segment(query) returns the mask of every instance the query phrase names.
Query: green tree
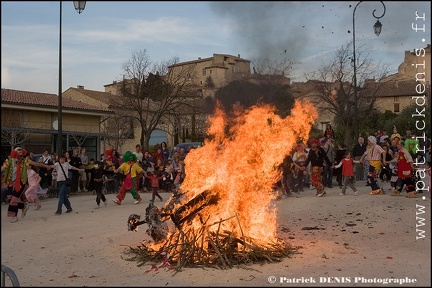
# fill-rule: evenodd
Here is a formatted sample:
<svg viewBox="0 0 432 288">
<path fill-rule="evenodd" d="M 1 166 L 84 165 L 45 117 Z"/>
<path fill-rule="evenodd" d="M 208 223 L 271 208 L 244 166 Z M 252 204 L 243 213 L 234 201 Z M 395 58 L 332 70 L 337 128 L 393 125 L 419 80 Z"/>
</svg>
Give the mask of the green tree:
<svg viewBox="0 0 432 288">
<path fill-rule="evenodd" d="M 211 76 L 208 76 L 205 81 L 205 87 L 211 89 L 215 88 L 215 85 L 213 80 Z"/>
<path fill-rule="evenodd" d="M 388 125 L 388 123 L 393 121 L 396 117 L 398 115 L 388 110 L 381 112 L 377 110 L 372 110 L 369 114 L 367 118 L 361 120 L 360 131 L 364 136 L 366 131 L 370 133 L 368 134 L 373 134 L 375 131 L 380 130 L 386 130 L 390 135 L 391 133 L 391 129 Z"/>
<path fill-rule="evenodd" d="M 420 107 L 414 104 L 405 108 L 394 118 L 387 121 L 385 125 L 389 135 L 392 133 L 393 126 L 395 126 L 401 135 L 405 135 L 406 130 L 412 130 L 413 134 L 418 136 L 424 133 L 430 136 L 431 126 L 431 112 L 429 107 Z M 426 117 L 416 116 L 420 114 L 424 115 Z M 418 113 L 423 110 L 421 109 L 425 109 L 422 113 Z M 425 125 L 424 129 L 421 129 L 423 125 Z M 416 121 L 421 121 L 418 122 L 416 127 Z"/>
</svg>

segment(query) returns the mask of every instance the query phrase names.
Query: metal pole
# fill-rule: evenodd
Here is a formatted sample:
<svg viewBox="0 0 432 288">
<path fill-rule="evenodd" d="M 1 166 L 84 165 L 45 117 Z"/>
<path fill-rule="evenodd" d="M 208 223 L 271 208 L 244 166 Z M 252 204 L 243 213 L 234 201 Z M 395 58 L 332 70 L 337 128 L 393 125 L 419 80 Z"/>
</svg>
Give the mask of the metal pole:
<svg viewBox="0 0 432 288">
<path fill-rule="evenodd" d="M 58 129 L 57 148 L 57 152 L 58 158 L 62 153 L 62 1 L 58 1 L 60 2 L 60 9 L 59 42 L 59 69 L 58 90 Z"/>
<path fill-rule="evenodd" d="M 63 138 L 62 131 L 62 1 L 59 1 L 60 6 L 59 17 L 59 68 L 58 91 L 58 126 L 57 149 L 57 156 L 59 157 L 62 153 L 63 152 L 62 145 L 62 136 Z M 76 9 L 77 10 L 79 14 L 84 10 L 86 1 L 77 1 L 84 4 L 82 5 L 78 5 Z"/>
<path fill-rule="evenodd" d="M 355 115 L 354 120 L 355 138 L 353 139 L 357 139 L 359 135 L 358 113 L 358 109 L 357 88 L 356 67 L 356 59 L 355 38 L 355 14 L 357 7 L 362 1 L 360 1 L 355 7 L 353 11 L 353 70 L 354 76 L 353 74 L 354 94 L 354 106 L 355 112 L 354 110 Z"/>
<path fill-rule="evenodd" d="M 353 11 L 353 70 L 354 98 L 354 106 L 355 112 L 354 110 L 355 115 L 354 119 L 355 121 L 354 125 L 355 131 L 355 139 L 357 139 L 359 135 L 359 128 L 358 101 L 357 80 L 356 52 L 355 45 L 355 13 L 358 5 L 364 1 L 359 1 L 355 7 Z M 383 14 L 379 17 L 375 16 L 375 11 L 377 10 L 373 10 L 372 15 L 378 20 L 384 16 L 386 11 L 386 8 L 383 2 L 384 1 L 380 1 L 384 8 L 384 10 Z"/>
</svg>

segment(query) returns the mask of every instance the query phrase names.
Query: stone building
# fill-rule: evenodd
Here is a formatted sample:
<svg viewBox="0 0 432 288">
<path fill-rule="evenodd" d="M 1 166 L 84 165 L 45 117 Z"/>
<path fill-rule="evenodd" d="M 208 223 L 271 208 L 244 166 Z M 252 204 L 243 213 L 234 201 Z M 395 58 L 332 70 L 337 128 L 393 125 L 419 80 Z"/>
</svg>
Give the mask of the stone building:
<svg viewBox="0 0 432 288">
<path fill-rule="evenodd" d="M 200 92 L 203 98 L 208 97 L 214 97 L 216 91 L 220 88 L 235 80 L 240 80 L 250 75 L 250 61 L 240 57 L 240 53 L 238 56 L 234 56 L 225 54 L 213 54 L 213 57 L 205 58 L 199 58 L 196 60 L 178 63 L 168 67 L 175 74 L 179 74 L 186 70 L 190 71 L 188 76 L 193 86 L 197 87 L 197 91 Z"/>
<path fill-rule="evenodd" d="M 407 79 L 409 80 L 414 79 L 418 80 L 423 79 L 430 86 L 431 74 L 431 47 L 429 43 L 426 47 L 422 48 L 413 49 L 412 51 L 409 50 L 405 51 L 404 60 L 399 66 L 397 76 L 396 78 L 401 79 Z M 393 76 L 389 76 L 390 80 Z"/>
<path fill-rule="evenodd" d="M 405 108 L 415 103 L 413 97 L 424 95 L 428 101 L 427 104 L 430 109 L 430 96 L 431 64 L 430 43 L 426 47 L 415 49 L 412 51 L 405 51 L 404 61 L 399 65 L 397 73 L 388 76 L 379 80 L 380 83 L 373 81 L 365 84 L 365 90 L 371 90 L 375 86 L 380 85 L 375 107 L 382 112 L 388 110 L 395 113 L 399 113 Z"/>
<path fill-rule="evenodd" d="M 168 67 L 172 79 L 184 77 L 185 78 L 195 102 L 202 101 L 207 97 L 213 97 L 218 89 L 235 80 L 240 80 L 250 76 L 250 61 L 245 59 L 240 58 L 240 55 L 236 56 L 224 54 L 213 54 L 213 57 L 205 58 L 178 63 Z M 165 141 L 171 149 L 176 143 L 175 135 L 180 138 L 181 142 L 193 141 L 190 137 L 192 131 L 199 131 L 198 133 L 205 131 L 205 127 L 206 115 L 195 111 L 191 111 L 182 114 L 179 120 L 161 121 L 156 130 L 152 134 L 152 138 L 160 139 L 157 142 Z M 105 93 L 118 96 L 122 95 L 120 90 L 123 81 L 113 81 L 112 83 L 105 85 Z M 140 129 L 133 126 L 135 142 L 138 143 L 140 138 Z M 125 145 L 131 145 L 128 141 Z M 130 81 L 126 78 L 124 81 Z"/>
</svg>

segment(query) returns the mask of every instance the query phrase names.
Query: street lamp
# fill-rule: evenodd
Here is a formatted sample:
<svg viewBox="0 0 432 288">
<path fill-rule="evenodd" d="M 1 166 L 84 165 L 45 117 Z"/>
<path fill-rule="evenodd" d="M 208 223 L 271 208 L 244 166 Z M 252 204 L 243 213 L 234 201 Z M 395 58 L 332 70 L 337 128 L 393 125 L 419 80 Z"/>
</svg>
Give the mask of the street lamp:
<svg viewBox="0 0 432 288">
<path fill-rule="evenodd" d="M 359 1 L 355 7 L 353 11 L 353 66 L 354 72 L 353 79 L 354 85 L 355 117 L 355 140 L 359 136 L 358 105 L 357 85 L 357 81 L 356 60 L 355 37 L 355 13 L 357 8 L 359 4 L 363 2 L 364 1 Z M 373 18 L 374 16 L 377 20 L 377 21 L 373 27 L 374 29 L 374 33 L 378 36 L 379 36 L 381 32 L 382 26 L 381 22 L 378 20 L 381 18 L 385 15 L 386 9 L 385 5 L 384 5 L 383 1 L 379 1 L 383 6 L 384 10 L 382 15 L 378 17 L 375 15 L 376 9 L 372 12 Z"/>
<path fill-rule="evenodd" d="M 57 154 L 59 157 L 62 153 L 62 1 L 60 1 L 60 11 L 59 16 L 60 14 L 59 37 L 59 71 L 58 94 L 58 121 L 57 126 L 58 131 L 57 146 Z M 74 6 L 78 13 L 80 14 L 85 8 L 86 1 L 74 1 Z"/>
<path fill-rule="evenodd" d="M 86 3 L 86 1 L 73 1 L 75 9 L 76 9 L 79 14 L 81 14 L 83 10 L 84 11 Z"/>
</svg>

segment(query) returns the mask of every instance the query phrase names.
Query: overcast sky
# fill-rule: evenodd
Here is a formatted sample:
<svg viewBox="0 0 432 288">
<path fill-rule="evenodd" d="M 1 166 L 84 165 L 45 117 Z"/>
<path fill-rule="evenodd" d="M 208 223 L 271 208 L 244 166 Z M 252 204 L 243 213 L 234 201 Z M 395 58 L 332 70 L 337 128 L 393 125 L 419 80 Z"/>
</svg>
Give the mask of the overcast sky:
<svg viewBox="0 0 432 288">
<path fill-rule="evenodd" d="M 177 56 L 181 62 L 210 57 L 215 53 L 237 55 L 250 60 L 257 58 L 280 59 L 285 58 L 297 63 L 289 76 L 293 81 L 304 81 L 303 74 L 316 70 L 334 57 L 336 50 L 352 41 L 353 11 L 358 2 L 320 2 L 316 1 L 302 2 L 170 2 L 88 1 L 85 9 L 80 15 L 74 10 L 73 1 L 64 1 L 62 5 L 62 58 L 63 90 L 81 85 L 90 90 L 104 91 L 104 86 L 122 78 L 122 65 L 131 58 L 132 52 L 145 49 L 152 62 L 161 62 Z M 1 1 L 1 88 L 58 94 L 60 2 Z M 376 9 L 375 16 L 382 16 L 384 9 L 380 1 L 360 2 L 355 14 L 356 46 L 371 48 L 371 57 L 389 64 L 393 73 L 397 72 L 397 68 L 403 61 L 405 51 L 424 47 L 431 42 L 431 1 L 406 1 L 402 2 L 384 1 L 386 12 L 380 20 L 383 26 L 381 35 L 377 37 L 373 32 L 375 21 L 371 11 Z M 425 32 L 412 30 L 412 23 L 417 23 L 418 28 L 425 26 Z M 416 10 L 419 16 L 425 15 L 427 19 L 416 19 Z"/>
</svg>

